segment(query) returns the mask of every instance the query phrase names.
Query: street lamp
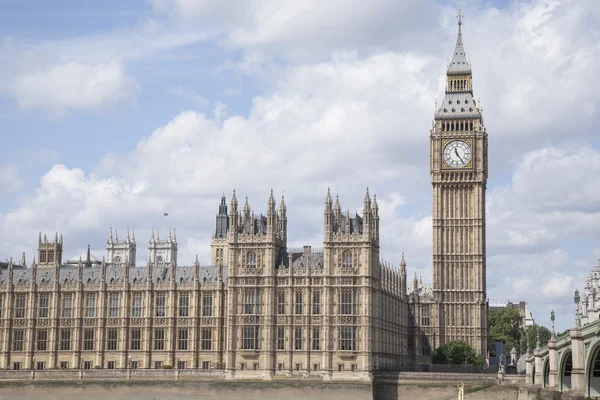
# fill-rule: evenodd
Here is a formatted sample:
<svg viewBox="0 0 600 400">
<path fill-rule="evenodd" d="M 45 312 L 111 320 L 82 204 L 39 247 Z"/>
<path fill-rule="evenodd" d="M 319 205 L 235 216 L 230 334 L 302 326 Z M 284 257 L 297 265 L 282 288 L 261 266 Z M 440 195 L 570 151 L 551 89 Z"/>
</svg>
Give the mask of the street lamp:
<svg viewBox="0 0 600 400">
<path fill-rule="evenodd" d="M 36 358 L 34 355 L 32 358 L 32 364 L 31 369 L 34 370 L 35 368 L 35 362 Z"/>
<path fill-rule="evenodd" d="M 580 307 L 579 309 L 580 299 L 579 291 L 576 289 L 574 295 L 574 301 L 576 305 L 576 319 L 575 317 L 576 324 L 576 328 L 580 328 L 581 326 L 581 319 L 579 313 Z"/>
<path fill-rule="evenodd" d="M 555 313 L 552 309 L 551 313 L 552 329 L 552 334 L 551 338 L 554 339 L 555 337 Z"/>
</svg>

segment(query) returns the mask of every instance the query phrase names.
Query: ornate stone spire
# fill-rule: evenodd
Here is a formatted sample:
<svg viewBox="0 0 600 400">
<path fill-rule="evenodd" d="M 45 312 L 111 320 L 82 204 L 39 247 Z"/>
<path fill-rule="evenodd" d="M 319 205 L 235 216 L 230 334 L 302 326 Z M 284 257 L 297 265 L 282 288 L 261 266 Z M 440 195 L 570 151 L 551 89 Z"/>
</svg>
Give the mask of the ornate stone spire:
<svg viewBox="0 0 600 400">
<path fill-rule="evenodd" d="M 458 30 L 457 39 L 454 52 L 452 58 L 448 67 L 448 73 L 453 75 L 458 74 L 467 74 L 471 72 L 471 68 L 466 56 L 463 43 L 462 34 L 462 19 L 463 15 L 460 9 L 457 16 L 458 22 Z"/>
</svg>

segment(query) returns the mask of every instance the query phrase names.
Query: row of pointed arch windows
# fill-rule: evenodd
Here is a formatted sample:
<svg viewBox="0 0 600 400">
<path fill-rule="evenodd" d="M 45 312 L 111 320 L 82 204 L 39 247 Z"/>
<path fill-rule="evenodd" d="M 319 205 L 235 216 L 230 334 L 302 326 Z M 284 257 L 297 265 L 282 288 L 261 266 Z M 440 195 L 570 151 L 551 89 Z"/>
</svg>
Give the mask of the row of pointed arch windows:
<svg viewBox="0 0 600 400">
<path fill-rule="evenodd" d="M 352 253 L 348 250 L 347 250 L 343 252 L 342 257 L 342 269 L 351 269 L 352 267 Z"/>
<path fill-rule="evenodd" d="M 441 130 L 444 131 L 472 131 L 474 130 L 474 126 L 473 121 L 442 121 L 441 126 Z"/>
<path fill-rule="evenodd" d="M 450 87 L 450 91 L 470 90 L 469 86 L 468 81 L 467 79 L 461 79 L 459 80 L 451 80 L 449 83 Z"/>
</svg>

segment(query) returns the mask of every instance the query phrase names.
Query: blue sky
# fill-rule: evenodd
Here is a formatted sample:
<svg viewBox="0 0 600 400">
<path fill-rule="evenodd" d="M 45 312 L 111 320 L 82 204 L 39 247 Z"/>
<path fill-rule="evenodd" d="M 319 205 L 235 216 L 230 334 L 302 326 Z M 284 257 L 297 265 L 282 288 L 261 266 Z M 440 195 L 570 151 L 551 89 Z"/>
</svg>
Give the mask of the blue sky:
<svg viewBox="0 0 600 400">
<path fill-rule="evenodd" d="M 431 190 L 428 167 L 429 134 L 435 101 L 442 100 L 445 65 L 456 41 L 456 9 L 463 8 L 465 48 L 473 66 L 475 96 L 481 99 L 490 140 L 490 176 L 488 184 L 488 293 L 491 302 L 528 300 L 537 321 L 549 325 L 549 309 L 557 310 L 557 327 L 564 330 L 573 323 L 572 292 L 583 283 L 600 254 L 596 240 L 600 230 L 600 186 L 595 179 L 600 170 L 600 154 L 595 129 L 599 121 L 595 66 L 600 62 L 599 4 L 593 0 L 471 1 L 332 1 L 317 8 L 310 0 L 279 3 L 268 1 L 79 1 L 41 2 L 0 1 L 0 135 L 5 149 L 0 166 L 0 184 L 5 190 L 0 199 L 0 258 L 34 256 L 37 232 L 64 232 L 66 258 L 79 253 L 90 243 L 96 255 L 101 256 L 109 227 L 124 231 L 128 224 L 138 232 L 138 263 L 145 262 L 144 244 L 153 226 L 177 225 L 181 264 L 191 263 L 195 254 L 208 263 L 210 237 L 220 195 L 236 190 L 258 212 L 264 212 L 270 187 L 279 195 L 285 193 L 289 219 L 289 244 L 322 246 L 322 201 L 329 185 L 349 211 L 360 211 L 366 186 L 377 193 L 382 213 L 382 258 L 397 262 L 404 249 L 409 269 L 431 281 Z"/>
</svg>

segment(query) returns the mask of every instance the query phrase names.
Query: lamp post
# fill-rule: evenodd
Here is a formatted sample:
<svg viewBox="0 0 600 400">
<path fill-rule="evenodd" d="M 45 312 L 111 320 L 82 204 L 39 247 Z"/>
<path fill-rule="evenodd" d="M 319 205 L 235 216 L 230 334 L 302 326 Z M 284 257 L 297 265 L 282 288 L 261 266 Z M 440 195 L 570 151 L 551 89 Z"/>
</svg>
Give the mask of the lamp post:
<svg viewBox="0 0 600 400">
<path fill-rule="evenodd" d="M 35 378 L 35 362 L 36 358 L 34 355 L 32 358 L 32 363 L 31 367 L 32 371 L 32 380 L 36 379 Z"/>
<path fill-rule="evenodd" d="M 551 314 L 552 330 L 551 334 L 551 338 L 554 339 L 555 339 L 555 313 L 552 309 Z"/>
<path fill-rule="evenodd" d="M 132 362 L 132 358 L 131 354 L 128 358 L 128 378 L 131 379 Z"/>
<path fill-rule="evenodd" d="M 580 310 L 579 303 L 580 305 L 580 297 L 579 292 L 576 288 L 574 295 L 574 301 L 576 305 L 576 316 L 575 320 L 576 324 L 576 328 L 581 328 L 581 320 L 579 312 Z"/>
</svg>

